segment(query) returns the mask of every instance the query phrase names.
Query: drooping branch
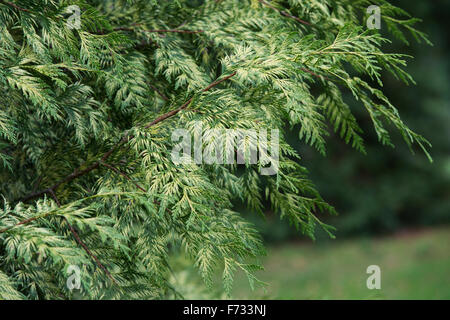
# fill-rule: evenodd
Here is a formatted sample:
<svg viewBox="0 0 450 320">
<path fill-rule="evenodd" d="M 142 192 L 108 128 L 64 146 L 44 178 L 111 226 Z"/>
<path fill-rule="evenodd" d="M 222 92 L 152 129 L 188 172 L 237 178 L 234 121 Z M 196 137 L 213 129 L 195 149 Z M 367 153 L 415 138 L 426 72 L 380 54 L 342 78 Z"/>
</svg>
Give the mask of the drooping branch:
<svg viewBox="0 0 450 320">
<path fill-rule="evenodd" d="M 21 198 L 19 201 L 25 202 L 32 199 L 37 198 L 45 194 L 50 194 L 55 193 L 58 188 L 64 183 L 68 183 L 78 178 L 87 174 L 96 169 L 103 163 L 117 150 L 124 144 L 127 143 L 135 137 L 126 132 L 120 140 L 119 143 L 115 144 L 110 150 L 103 154 L 101 158 L 93 163 L 85 169 L 77 168 L 70 174 L 61 180 L 50 187 Z M 177 114 L 188 106 L 193 101 L 193 97 L 192 97 L 178 108 L 162 115 L 146 125 L 144 128 L 147 129 L 167 119 L 172 117 Z M 221 79 L 217 80 L 201 91 L 202 92 L 206 92 L 225 81 L 226 81 L 236 75 L 236 72 L 235 72 Z"/>
<path fill-rule="evenodd" d="M 51 187 L 32 194 L 23 198 L 22 201 L 26 201 L 48 193 L 55 201 L 60 208 L 61 204 L 55 193 L 56 189 L 63 184 L 69 182 L 90 172 L 98 168 L 101 164 L 119 174 L 135 184 L 141 191 L 146 192 L 144 188 L 132 180 L 129 176 L 105 162 L 112 154 L 126 142 L 128 142 L 135 137 L 126 133 L 125 134 L 120 141 L 120 142 L 102 156 L 100 160 L 97 161 L 88 167 L 82 170 L 79 168 L 76 169 L 69 175 L 55 184 Z M 68 222 L 67 218 L 63 217 L 73 235 L 82 248 L 92 257 L 95 262 L 107 275 L 114 283 L 117 283 L 108 270 L 90 250 L 82 240 L 72 225 Z M 145 130 L 177 114 L 181 111 L 189 106 L 193 99 L 192 97 L 178 108 L 163 115 L 157 118 L 145 126 Z M 210 84 L 209 86 L 202 90 L 202 92 L 206 92 L 225 81 L 236 75 L 237 71 Z M 22 221 L 11 227 L 0 230 L 0 233 L 5 232 L 14 227 L 32 222 L 42 217 L 38 216 Z"/>
</svg>

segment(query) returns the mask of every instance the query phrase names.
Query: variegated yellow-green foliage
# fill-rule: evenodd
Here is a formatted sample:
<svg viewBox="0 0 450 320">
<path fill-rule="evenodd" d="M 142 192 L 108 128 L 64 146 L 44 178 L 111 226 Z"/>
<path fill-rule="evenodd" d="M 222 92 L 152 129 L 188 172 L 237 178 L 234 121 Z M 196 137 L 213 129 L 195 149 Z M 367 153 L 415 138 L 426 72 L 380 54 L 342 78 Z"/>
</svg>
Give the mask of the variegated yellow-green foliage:
<svg viewBox="0 0 450 320">
<path fill-rule="evenodd" d="M 232 208 L 241 202 L 260 214 L 267 205 L 305 234 L 312 237 L 316 226 L 332 231 L 314 215 L 320 211 L 334 212 L 307 178 L 306 164 L 285 139 L 286 128 L 299 128 L 299 139 L 326 154 L 325 138 L 334 132 L 359 151 L 364 153 L 363 133 L 343 97 L 344 92 L 351 92 L 371 118 L 381 143 L 391 145 L 388 129 L 398 129 L 412 149 L 417 145 L 427 153 L 428 142 L 404 124 L 395 108 L 381 90 L 385 70 L 407 83 L 414 82 L 404 70 L 406 55 L 382 51 L 387 41 L 378 30 L 366 30 L 367 7 L 374 4 L 381 7 L 383 29 L 406 43 L 409 36 L 428 42 L 427 37 L 413 27 L 417 20 L 383 0 L 203 0 L 73 0 L 0 0 L 0 190 L 2 206 L 0 210 L 0 299 L 137 298 L 180 297 L 169 282 L 172 270 L 169 261 L 170 254 L 185 254 L 192 260 L 207 285 L 211 285 L 215 272 L 222 267 L 225 292 L 230 292 L 235 270 L 247 273 L 252 286 L 257 280 L 252 273 L 262 268 L 253 262 L 265 252 L 259 234 Z M 280 164 L 276 176 L 263 176 L 258 173 L 262 163 L 242 165 L 175 165 L 171 159 L 171 134 L 176 127 L 196 131 L 200 120 L 205 129 L 280 129 Z M 71 290 L 67 285 L 73 265 L 81 269 L 81 289 Z M 80 29 L 70 25 L 76 11 L 67 9 L 75 5 L 80 9 Z M 214 142 L 206 137 L 203 143 L 207 146 Z"/>
</svg>

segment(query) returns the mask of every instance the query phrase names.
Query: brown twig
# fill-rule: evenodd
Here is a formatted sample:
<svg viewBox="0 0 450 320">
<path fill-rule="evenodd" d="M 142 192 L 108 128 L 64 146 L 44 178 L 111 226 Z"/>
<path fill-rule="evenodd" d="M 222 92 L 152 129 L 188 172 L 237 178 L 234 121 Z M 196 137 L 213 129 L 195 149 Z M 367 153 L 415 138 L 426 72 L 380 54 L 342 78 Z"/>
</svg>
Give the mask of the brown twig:
<svg viewBox="0 0 450 320">
<path fill-rule="evenodd" d="M 187 30 L 173 29 L 165 30 L 161 29 L 159 30 L 155 29 L 157 30 L 143 30 L 141 31 L 152 33 L 178 33 L 193 34 L 202 33 L 205 31 L 203 30 Z"/>
<path fill-rule="evenodd" d="M 331 80 L 331 79 L 325 76 L 321 75 L 318 74 L 306 68 L 301 68 L 301 70 L 310 74 L 318 78 L 323 79 L 321 78 L 328 80 L 332 81 Z"/>
<path fill-rule="evenodd" d="M 266 1 L 264 0 L 259 0 L 259 2 L 268 7 L 278 12 L 282 15 L 295 20 L 305 25 L 309 26 L 313 26 L 311 23 L 301 19 L 288 13 L 288 12 L 278 9 Z"/>
<path fill-rule="evenodd" d="M 34 217 L 27 219 L 23 220 L 14 225 L 1 229 L 0 230 L 0 234 L 3 233 L 7 232 L 9 230 L 21 225 L 27 224 L 34 221 L 39 219 L 41 217 L 39 216 L 35 217 Z"/>
<path fill-rule="evenodd" d="M 8 1 L 0 1 L 20 11 L 27 12 L 27 13 L 31 13 L 32 11 L 29 10 L 24 8 L 19 7 L 19 6 L 12 2 Z"/>
<path fill-rule="evenodd" d="M 55 192 L 61 185 L 67 182 L 69 182 L 79 177 L 84 175 L 97 168 L 98 168 L 99 164 L 100 163 L 96 162 L 94 163 L 88 167 L 82 170 L 80 170 L 80 168 L 75 169 L 72 173 L 50 187 L 37 192 L 31 194 L 20 199 L 20 201 L 26 202 L 28 200 L 36 198 L 45 194 L 50 194 L 51 196 L 51 192 Z"/>
<path fill-rule="evenodd" d="M 112 282 L 117 285 L 116 281 L 108 270 L 99 260 L 96 255 L 92 253 L 85 243 L 83 242 L 78 234 L 74 228 L 68 221 L 66 217 L 63 217 L 69 228 L 74 237 L 79 244 L 95 262 L 99 268 L 101 268 Z"/>
<path fill-rule="evenodd" d="M 187 101 L 180 107 L 157 118 L 145 126 L 145 130 L 152 126 L 162 121 L 175 115 L 187 107 L 192 102 L 193 98 L 192 96 L 188 101 Z M 237 72 L 234 72 L 228 76 L 214 82 L 204 89 L 201 91 L 204 92 L 209 91 L 210 89 L 227 80 L 236 75 Z"/>
<path fill-rule="evenodd" d="M 139 189 L 145 193 L 147 192 L 146 190 L 137 183 L 133 181 L 130 177 L 121 171 L 114 167 L 106 163 L 102 162 L 102 166 L 103 165 L 115 172 L 121 175 L 126 178 L 126 179 L 130 181 Z"/>
<path fill-rule="evenodd" d="M 151 84 L 149 84 L 150 87 L 161 96 L 162 99 L 163 97 L 163 100 L 168 101 L 169 99 L 168 97 L 161 92 L 158 88 Z"/>
<path fill-rule="evenodd" d="M 52 197 L 56 203 L 58 207 L 61 207 L 61 204 L 54 191 L 52 190 L 49 192 Z"/>
<path fill-rule="evenodd" d="M 103 270 L 108 277 L 113 283 L 117 284 L 116 280 L 113 278 L 111 274 L 107 269 L 100 261 L 96 255 L 92 253 L 92 252 L 87 246 L 81 239 L 79 235 L 76 231 L 74 227 L 69 223 L 68 219 L 64 216 L 62 216 L 62 217 L 67 224 L 71 232 L 75 239 L 78 243 L 95 262 L 99 268 Z M 58 206 L 59 207 L 61 207 L 61 204 L 54 191 L 50 189 L 50 195 L 51 195 Z"/>
<path fill-rule="evenodd" d="M 112 29 L 114 31 L 126 31 L 131 32 L 136 31 L 140 31 L 148 33 L 174 33 L 191 34 L 195 34 L 202 33 L 205 31 L 203 30 L 194 30 L 174 29 L 138 29 L 127 27 L 117 27 Z M 95 33 L 102 35 L 106 34 L 106 32 L 102 30 Z"/>
</svg>

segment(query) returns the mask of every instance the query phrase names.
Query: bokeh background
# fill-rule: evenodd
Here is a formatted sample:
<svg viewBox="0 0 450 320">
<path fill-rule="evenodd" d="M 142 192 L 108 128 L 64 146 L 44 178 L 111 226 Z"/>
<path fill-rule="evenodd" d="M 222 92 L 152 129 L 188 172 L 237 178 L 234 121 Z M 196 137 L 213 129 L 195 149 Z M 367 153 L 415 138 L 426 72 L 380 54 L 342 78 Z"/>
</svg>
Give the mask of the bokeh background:
<svg viewBox="0 0 450 320">
<path fill-rule="evenodd" d="M 303 157 L 303 163 L 310 171 L 310 176 L 326 200 L 335 206 L 340 214 L 336 217 L 320 216 L 323 221 L 336 227 L 336 239 L 332 240 L 324 233 L 318 232 L 316 241 L 308 240 L 270 211 L 266 212 L 266 220 L 242 208 L 241 212 L 259 228 L 268 247 L 268 255 L 262 262 L 266 269 L 258 277 L 269 284 L 265 288 L 251 291 L 245 276 L 237 275 L 232 298 L 257 299 L 265 298 L 274 299 L 450 299 L 450 71 L 450 0 L 403 0 L 391 2 L 409 11 L 413 16 L 422 18 L 421 29 L 427 33 L 434 45 L 418 44 L 412 39 L 409 47 L 395 40 L 387 50 L 414 55 L 407 68 L 417 82 L 416 86 L 406 86 L 385 74 L 385 93 L 398 108 L 403 119 L 413 130 L 423 135 L 433 144 L 432 153 L 434 160 L 432 165 L 420 151 L 413 156 L 399 135 L 393 135 L 394 149 L 381 146 L 378 142 L 371 122 L 361 106 L 354 102 L 352 108 L 365 133 L 367 155 L 359 154 L 335 136 L 330 137 L 327 157 L 323 157 L 314 150 L 298 142 L 297 131 L 292 132 L 291 142 Z M 209 291 L 204 291 L 192 280 L 196 271 L 187 270 L 174 280 L 189 298 L 221 297 Z M 369 290 L 366 286 L 366 267 L 377 264 L 381 268 L 382 290 Z"/>
</svg>

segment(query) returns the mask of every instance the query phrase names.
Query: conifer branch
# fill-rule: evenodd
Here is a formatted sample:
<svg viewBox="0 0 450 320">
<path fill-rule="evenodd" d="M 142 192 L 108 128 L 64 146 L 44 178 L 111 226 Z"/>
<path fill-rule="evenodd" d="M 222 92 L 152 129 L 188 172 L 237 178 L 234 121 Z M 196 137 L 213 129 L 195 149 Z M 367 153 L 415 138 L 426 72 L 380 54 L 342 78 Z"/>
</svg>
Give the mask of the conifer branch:
<svg viewBox="0 0 450 320">
<path fill-rule="evenodd" d="M 410 147 L 417 143 L 427 153 L 428 142 L 402 122 L 399 113 L 382 91 L 382 71 L 386 70 L 408 84 L 414 79 L 404 70 L 406 55 L 384 52 L 385 33 L 367 32 L 360 19 L 369 1 L 356 1 L 350 6 L 335 0 L 332 13 L 323 8 L 323 2 L 252 0 L 252 5 L 238 1 L 217 1 L 200 6 L 175 6 L 167 1 L 128 2 L 119 9 L 91 0 L 82 1 L 82 31 L 71 31 L 68 24 L 70 17 L 63 15 L 68 3 L 55 1 L 38 13 L 36 4 L 46 1 L 20 0 L 0 0 L 0 149 L 1 182 L 0 235 L 0 300 L 22 296 L 29 299 L 73 297 L 66 289 L 66 274 L 60 274 L 64 266 L 90 264 L 100 276 L 83 276 L 83 286 L 93 290 L 79 290 L 80 297 L 90 299 L 140 299 L 163 298 L 170 291 L 168 258 L 173 241 L 180 243 L 192 258 L 204 281 L 211 285 L 218 265 L 224 265 L 223 282 L 226 293 L 230 293 L 234 270 L 242 268 L 253 284 L 255 267 L 240 262 L 263 255 L 264 249 L 258 233 L 233 207 L 234 200 L 244 199 L 249 209 L 262 212 L 267 205 L 312 239 L 318 226 L 329 232 L 333 230 L 314 216 L 318 211 L 336 213 L 322 198 L 299 161 L 300 157 L 283 133 L 278 136 L 277 176 L 258 176 L 263 160 L 254 165 L 176 165 L 171 157 L 170 135 L 179 125 L 178 116 L 190 132 L 201 130 L 203 151 L 211 149 L 218 140 L 207 129 L 258 130 L 298 127 L 300 143 L 305 143 L 325 154 L 331 129 L 357 151 L 365 152 L 363 133 L 343 91 L 348 90 L 368 113 L 380 141 L 391 146 L 389 124 L 398 129 Z M 414 27 L 415 20 L 385 0 L 371 2 L 383 3 L 383 20 L 392 34 L 406 42 L 404 31 L 428 42 L 427 36 Z M 298 30 L 318 21 L 328 22 L 307 36 Z M 235 154 L 241 150 L 238 139 L 223 146 Z M 244 138 L 247 150 L 259 150 L 258 141 Z M 233 84 L 210 90 L 236 75 L 239 71 Z M 119 291 L 108 283 L 115 278 L 121 282 Z M 127 16 L 140 23 L 125 23 Z M 223 74 L 211 83 L 214 74 Z M 311 87 L 306 81 L 322 84 Z M 89 189 L 94 183 L 96 192 Z"/>
<path fill-rule="evenodd" d="M 51 194 L 55 192 L 62 184 L 71 182 L 72 181 L 91 172 L 99 167 L 101 163 L 104 163 L 119 147 L 128 142 L 135 137 L 126 133 L 125 133 L 121 140 L 115 146 L 105 153 L 103 155 L 100 159 L 84 169 L 79 168 L 75 169 L 72 173 L 50 187 L 21 198 L 20 201 L 25 202 L 32 199 L 37 198 L 45 194 Z M 184 109 L 193 101 L 193 97 L 192 97 L 178 108 L 162 115 L 151 122 L 144 127 L 146 129 L 174 116 Z M 236 75 L 236 71 L 231 74 L 210 84 L 210 85 L 200 92 L 206 92 L 210 90 L 214 87 Z"/>
</svg>

